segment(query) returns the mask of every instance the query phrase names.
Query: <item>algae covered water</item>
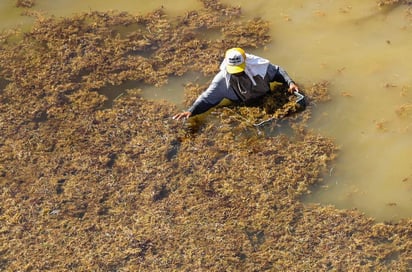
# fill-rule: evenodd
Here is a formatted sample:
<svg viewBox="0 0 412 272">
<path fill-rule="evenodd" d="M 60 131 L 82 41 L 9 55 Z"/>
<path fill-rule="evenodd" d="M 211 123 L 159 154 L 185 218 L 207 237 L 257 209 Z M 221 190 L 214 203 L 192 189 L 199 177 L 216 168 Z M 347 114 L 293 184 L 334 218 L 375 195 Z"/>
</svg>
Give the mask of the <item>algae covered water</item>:
<svg viewBox="0 0 412 272">
<path fill-rule="evenodd" d="M 376 1 L 274 1 L 269 4 L 264 1 L 236 1 L 229 4 L 241 6 L 245 17 L 261 17 L 270 22 L 270 34 L 274 40 L 263 49 L 253 51 L 284 67 L 297 82 L 306 87 L 315 82 L 323 80 L 330 82 L 331 101 L 316 108 L 309 126 L 335 139 L 341 150 L 339 157 L 320 187 L 312 188 L 313 193 L 305 199 L 309 202 L 319 202 L 343 208 L 357 208 L 380 220 L 392 220 L 412 216 L 412 163 L 410 159 L 411 141 L 412 83 L 410 74 L 412 63 L 408 57 L 412 37 L 411 12 L 407 5 L 378 6 Z M 144 3 L 125 1 L 37 1 L 34 9 L 58 16 L 67 16 L 76 12 L 92 10 L 118 10 L 141 14 L 162 6 L 170 16 L 183 16 L 186 11 L 200 7 L 199 1 L 153 1 Z M 171 84 L 160 88 L 147 87 L 145 94 L 148 98 L 167 99 L 181 106 L 183 98 L 183 85 L 195 77 L 191 75 L 169 80 Z M 31 24 L 32 19 L 21 15 L 22 9 L 15 8 L 12 1 L 1 2 L 2 28 Z"/>
<path fill-rule="evenodd" d="M 270 6 L 264 1 L 226 3 L 213 0 L 139 3 L 117 2 L 39 1 L 29 8 L 16 8 L 14 3 L 2 4 L 6 29 L 1 35 L 0 127 L 0 199 L 1 241 L 0 270 L 110 271 L 173 270 L 245 271 L 342 270 L 409 271 L 411 267 L 410 201 L 409 127 L 411 115 L 409 61 L 405 58 L 410 29 L 410 9 L 405 1 L 380 6 L 374 1 L 359 3 L 352 1 L 273 2 Z M 225 42 L 242 46 L 283 66 L 311 100 L 306 110 L 269 127 L 266 134 L 250 125 L 255 117 L 269 118 L 261 107 L 228 107 L 213 111 L 195 133 L 169 117 L 189 104 L 203 89 L 216 70 L 226 46 Z M 269 107 L 283 95 L 280 89 L 265 101 Z M 19 24 L 27 32 L 15 40 L 13 27 Z"/>
</svg>

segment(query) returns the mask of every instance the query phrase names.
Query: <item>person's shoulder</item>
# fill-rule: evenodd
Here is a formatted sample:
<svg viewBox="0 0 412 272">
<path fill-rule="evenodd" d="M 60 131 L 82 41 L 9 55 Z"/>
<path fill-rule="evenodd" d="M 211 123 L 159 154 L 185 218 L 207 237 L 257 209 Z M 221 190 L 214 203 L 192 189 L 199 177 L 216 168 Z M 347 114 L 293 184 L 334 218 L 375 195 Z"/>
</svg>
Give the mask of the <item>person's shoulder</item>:
<svg viewBox="0 0 412 272">
<path fill-rule="evenodd" d="M 225 79 L 227 72 L 226 72 L 223 70 L 218 70 L 220 71 L 216 73 L 214 77 L 214 81 L 217 80 L 221 80 Z"/>
</svg>

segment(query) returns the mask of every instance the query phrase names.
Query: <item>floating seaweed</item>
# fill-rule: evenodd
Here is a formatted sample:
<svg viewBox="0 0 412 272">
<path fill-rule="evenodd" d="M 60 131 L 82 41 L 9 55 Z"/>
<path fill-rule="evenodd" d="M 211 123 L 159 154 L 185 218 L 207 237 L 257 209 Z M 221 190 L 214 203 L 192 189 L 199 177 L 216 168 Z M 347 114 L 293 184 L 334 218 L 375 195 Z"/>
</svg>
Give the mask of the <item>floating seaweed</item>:
<svg viewBox="0 0 412 272">
<path fill-rule="evenodd" d="M 34 6 L 35 5 L 35 1 L 33 0 L 17 0 L 16 6 L 19 7 L 30 8 Z"/>
<path fill-rule="evenodd" d="M 37 18 L 33 27 L 18 42 L 5 35 L 0 50 L 0 78 L 4 78 L 0 100 L 0 271 L 145 271 L 149 270 L 166 271 L 265 271 L 351 270 L 406 271 L 411 267 L 412 241 L 411 220 L 392 223 L 378 223 L 355 210 L 344 210 L 316 205 L 305 206 L 299 200 L 311 185 L 317 183 L 339 152 L 332 141 L 306 128 L 305 124 L 315 103 L 325 102 L 329 99 L 327 82 L 316 83 L 303 89 L 309 99 L 306 111 L 286 117 L 294 122 L 295 137 L 260 134 L 248 123 L 274 115 L 283 116 L 291 111 L 288 96 L 280 89 L 259 105 L 235 105 L 215 110 L 195 133 L 170 118 L 177 108 L 166 101 L 149 101 L 140 97 L 141 90 L 128 90 L 114 101 L 112 107 L 102 107 L 106 99 L 98 90 L 132 80 L 160 86 L 167 83 L 168 77 L 196 70 L 209 77 L 216 72 L 224 50 L 240 43 L 260 47 L 270 42 L 267 32 L 268 24 L 260 19 L 239 23 L 241 9 L 223 5 L 219 2 L 203 0 L 204 8 L 174 19 L 168 18 L 162 9 L 140 16 L 119 12 L 87 12 L 68 18 L 49 17 L 34 11 L 27 12 Z M 185 89 L 187 102 L 192 101 L 204 88 L 190 82 Z M 200 34 L 204 29 L 222 31 L 221 42 L 205 40 Z"/>
</svg>

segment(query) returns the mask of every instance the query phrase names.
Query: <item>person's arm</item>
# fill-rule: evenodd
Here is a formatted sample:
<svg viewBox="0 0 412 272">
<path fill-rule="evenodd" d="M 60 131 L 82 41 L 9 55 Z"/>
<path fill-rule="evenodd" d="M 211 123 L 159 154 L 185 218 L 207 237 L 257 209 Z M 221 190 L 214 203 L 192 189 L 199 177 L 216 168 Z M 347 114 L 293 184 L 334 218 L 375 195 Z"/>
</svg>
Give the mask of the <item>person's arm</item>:
<svg viewBox="0 0 412 272">
<path fill-rule="evenodd" d="M 220 103 L 220 101 L 224 98 L 222 93 L 223 92 L 219 91 L 219 87 L 218 83 L 214 82 L 212 82 L 206 90 L 197 98 L 193 104 L 188 110 L 188 111 L 192 113 L 192 116 L 206 112 L 208 110 L 216 105 Z"/>
<path fill-rule="evenodd" d="M 269 64 L 267 73 L 268 73 L 269 78 L 270 82 L 276 81 L 281 83 L 286 84 L 289 86 L 289 92 L 291 92 L 298 91 L 298 87 L 285 70 L 281 67 L 277 65 Z"/>
<path fill-rule="evenodd" d="M 226 80 L 223 75 L 223 73 L 218 73 L 213 80 L 209 86 L 196 100 L 193 104 L 188 110 L 175 115 L 173 118 L 178 120 L 182 118 L 188 118 L 205 112 L 211 108 L 219 104 L 223 98 L 227 97 L 228 89 L 226 85 Z"/>
</svg>

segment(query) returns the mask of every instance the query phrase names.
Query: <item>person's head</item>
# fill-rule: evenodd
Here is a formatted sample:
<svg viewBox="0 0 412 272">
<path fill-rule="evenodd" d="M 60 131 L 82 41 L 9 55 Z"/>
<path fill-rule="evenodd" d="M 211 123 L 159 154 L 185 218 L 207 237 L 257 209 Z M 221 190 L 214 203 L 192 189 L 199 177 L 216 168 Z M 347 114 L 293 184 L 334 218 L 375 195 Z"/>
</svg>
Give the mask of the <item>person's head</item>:
<svg viewBox="0 0 412 272">
<path fill-rule="evenodd" d="M 225 55 L 226 63 L 226 71 L 230 74 L 239 74 L 243 72 L 244 72 L 246 65 L 246 56 L 245 51 L 241 48 L 232 48 L 228 50 L 227 50 Z"/>
</svg>

